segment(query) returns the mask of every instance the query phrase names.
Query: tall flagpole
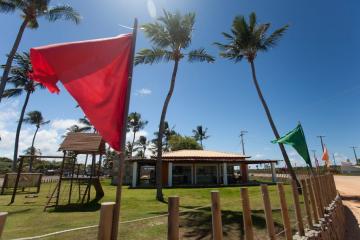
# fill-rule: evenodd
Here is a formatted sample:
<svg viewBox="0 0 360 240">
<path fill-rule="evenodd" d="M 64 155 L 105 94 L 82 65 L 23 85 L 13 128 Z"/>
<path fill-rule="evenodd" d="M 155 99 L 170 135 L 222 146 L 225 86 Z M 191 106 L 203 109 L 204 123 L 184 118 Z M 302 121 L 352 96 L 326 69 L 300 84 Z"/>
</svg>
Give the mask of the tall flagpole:
<svg viewBox="0 0 360 240">
<path fill-rule="evenodd" d="M 125 158 L 125 152 L 126 134 L 128 114 L 132 81 L 133 67 L 135 51 L 136 38 L 137 34 L 138 22 L 136 17 L 134 23 L 132 38 L 132 44 L 131 55 L 129 61 L 129 71 L 127 91 L 125 107 L 125 110 L 123 118 L 123 126 L 121 140 L 120 144 L 121 144 L 120 148 L 121 152 L 118 156 L 119 157 L 118 176 L 117 174 L 118 181 L 116 191 L 116 200 L 114 208 L 112 226 L 111 240 L 117 240 L 120 214 L 121 201 L 122 189 L 122 185 L 124 172 Z"/>
</svg>

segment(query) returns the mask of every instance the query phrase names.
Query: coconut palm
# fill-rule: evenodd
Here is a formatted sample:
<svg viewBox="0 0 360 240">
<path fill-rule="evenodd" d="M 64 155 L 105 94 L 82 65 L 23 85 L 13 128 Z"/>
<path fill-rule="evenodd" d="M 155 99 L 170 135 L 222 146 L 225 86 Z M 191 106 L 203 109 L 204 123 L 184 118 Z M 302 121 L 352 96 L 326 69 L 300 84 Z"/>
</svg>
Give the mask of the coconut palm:
<svg viewBox="0 0 360 240">
<path fill-rule="evenodd" d="M 79 122 L 82 126 L 80 127 L 79 132 L 87 132 L 94 131 L 92 132 L 96 133 L 96 129 L 94 127 L 90 122 L 86 116 L 82 117 L 84 118 L 79 118 Z"/>
<path fill-rule="evenodd" d="M 31 149 L 35 149 L 34 146 L 35 141 L 38 131 L 40 127 L 49 123 L 51 121 L 45 121 L 40 111 L 32 111 L 27 113 L 27 117 L 23 120 L 24 122 L 33 125 L 35 125 L 36 128 L 32 141 Z M 32 169 L 32 163 L 33 158 L 31 158 L 29 166 L 29 170 L 31 173 Z M 34 153 L 31 154 L 34 155 Z"/>
<path fill-rule="evenodd" d="M 139 156 L 144 157 L 145 157 L 145 155 L 147 148 L 150 143 L 145 136 L 140 136 L 136 143 L 136 146 L 138 146 L 133 149 L 136 151 L 138 151 L 139 155 Z"/>
<path fill-rule="evenodd" d="M 81 18 L 78 12 L 74 10 L 71 6 L 67 5 L 49 6 L 51 0 L 0 0 L 0 12 L 8 13 L 17 11 L 21 12 L 22 23 L 20 27 L 16 38 L 7 59 L 0 85 L 0 102 L 7 82 L 13 60 L 18 48 L 24 32 L 27 27 L 31 29 L 37 29 L 39 26 L 38 19 L 43 16 L 47 21 L 53 22 L 62 19 L 71 21 L 77 24 L 79 23 Z"/>
<path fill-rule="evenodd" d="M 135 64 L 154 64 L 162 61 L 167 62 L 174 62 L 172 75 L 170 83 L 170 87 L 162 108 L 159 127 L 157 145 L 156 180 L 156 185 L 157 191 L 156 198 L 163 202 L 162 185 L 162 143 L 165 126 L 164 122 L 165 122 L 167 110 L 169 104 L 174 90 L 177 73 L 180 61 L 186 56 L 189 62 L 193 62 L 197 61 L 204 62 L 214 62 L 214 59 L 211 55 L 207 54 L 204 48 L 202 48 L 185 53 L 184 50 L 188 49 L 191 43 L 193 28 L 195 21 L 195 14 L 193 13 L 182 15 L 178 12 L 173 14 L 164 10 L 164 16 L 159 18 L 156 22 L 143 25 L 143 27 L 145 34 L 150 40 L 153 45 L 152 49 L 143 49 L 138 52 L 135 58 Z"/>
<path fill-rule="evenodd" d="M 21 54 L 15 53 L 14 60 L 15 64 L 11 67 L 9 76 L 8 81 L 13 87 L 5 90 L 2 97 L 9 98 L 13 98 L 21 96 L 22 94 L 26 94 L 24 102 L 22 108 L 17 126 L 16 134 L 15 139 L 13 161 L 12 166 L 12 170 L 15 171 L 17 162 L 18 150 L 19 140 L 21 128 L 23 121 L 24 116 L 31 94 L 35 92 L 38 89 L 44 89 L 44 86 L 39 83 L 34 82 L 28 78 L 28 74 L 32 71 L 31 63 L 29 57 L 29 53 L 25 52 Z"/>
<path fill-rule="evenodd" d="M 241 61 L 244 57 L 247 60 L 251 67 L 253 82 L 259 97 L 267 116 L 269 122 L 276 139 L 280 138 L 279 134 L 271 115 L 270 111 L 263 95 L 256 76 L 255 66 L 254 62 L 259 52 L 266 52 L 275 46 L 288 28 L 288 24 L 282 27 L 269 34 L 269 30 L 271 25 L 270 23 L 259 24 L 255 13 L 254 12 L 249 15 L 249 21 L 246 20 L 244 16 L 237 16 L 233 21 L 231 33 L 222 33 L 227 42 L 225 44 L 219 43 L 215 43 L 221 49 L 220 56 L 232 60 L 236 63 Z M 279 143 L 280 150 L 287 165 L 292 178 L 297 181 L 296 176 L 291 165 L 290 161 L 283 144 Z"/>
<path fill-rule="evenodd" d="M 207 128 L 203 129 L 202 125 L 200 125 L 195 128 L 197 129 L 192 130 L 192 131 L 194 135 L 193 137 L 194 137 L 196 141 L 200 141 L 201 148 L 203 148 L 203 144 L 202 141 L 208 139 L 210 136 L 207 135 L 207 130 L 208 130 Z"/>
<path fill-rule="evenodd" d="M 128 118 L 127 127 L 127 131 L 130 132 L 130 130 L 133 134 L 133 136 L 132 141 L 130 146 L 129 151 L 131 157 L 134 149 L 134 145 L 136 136 L 136 133 L 145 128 L 145 127 L 148 123 L 148 121 L 146 121 L 141 118 L 141 114 L 136 112 L 133 112 L 129 114 Z"/>
</svg>

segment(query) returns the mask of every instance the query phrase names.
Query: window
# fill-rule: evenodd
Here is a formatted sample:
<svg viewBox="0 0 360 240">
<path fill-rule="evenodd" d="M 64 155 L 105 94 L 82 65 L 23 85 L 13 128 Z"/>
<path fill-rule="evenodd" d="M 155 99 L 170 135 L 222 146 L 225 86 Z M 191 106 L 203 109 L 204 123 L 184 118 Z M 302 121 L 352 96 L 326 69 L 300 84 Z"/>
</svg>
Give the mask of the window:
<svg viewBox="0 0 360 240">
<path fill-rule="evenodd" d="M 196 183 L 199 184 L 217 184 L 217 166 L 197 166 L 196 169 L 196 179 L 197 179 Z"/>
<path fill-rule="evenodd" d="M 176 185 L 182 185 L 191 184 L 192 182 L 192 170 L 191 166 L 173 166 L 173 184 Z"/>
</svg>

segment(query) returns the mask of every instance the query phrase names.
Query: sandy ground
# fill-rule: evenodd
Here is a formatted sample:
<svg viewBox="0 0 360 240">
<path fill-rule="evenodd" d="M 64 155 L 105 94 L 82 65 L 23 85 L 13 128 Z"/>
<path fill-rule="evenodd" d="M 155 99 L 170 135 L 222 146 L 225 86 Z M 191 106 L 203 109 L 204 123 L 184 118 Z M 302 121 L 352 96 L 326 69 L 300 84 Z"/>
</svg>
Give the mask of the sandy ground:
<svg viewBox="0 0 360 240">
<path fill-rule="evenodd" d="M 347 222 L 346 227 L 346 240 L 360 240 L 360 176 L 335 176 L 336 185 L 338 190 L 342 197 L 343 203 L 347 208 L 345 209 L 346 213 L 346 218 Z"/>
</svg>

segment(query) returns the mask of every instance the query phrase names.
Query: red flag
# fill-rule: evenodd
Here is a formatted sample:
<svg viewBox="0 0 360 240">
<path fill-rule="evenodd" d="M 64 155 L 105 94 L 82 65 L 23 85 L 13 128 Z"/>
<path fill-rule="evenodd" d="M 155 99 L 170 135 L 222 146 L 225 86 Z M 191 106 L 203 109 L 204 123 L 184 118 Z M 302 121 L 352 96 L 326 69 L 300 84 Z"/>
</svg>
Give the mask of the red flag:
<svg viewBox="0 0 360 240">
<path fill-rule="evenodd" d="M 59 44 L 35 48 L 30 49 L 30 54 L 33 71 L 31 75 L 32 79 L 41 83 L 47 87 L 50 92 L 55 93 L 60 93 L 56 83 L 60 80 L 65 87 L 78 103 L 90 121 L 108 144 L 115 150 L 120 151 L 120 142 L 123 131 L 123 122 L 126 106 L 126 95 L 128 86 L 129 66 L 129 61 L 131 56 L 132 38 L 132 33 L 110 38 Z"/>
<path fill-rule="evenodd" d="M 324 146 L 324 151 L 322 156 L 322 160 L 325 161 L 326 166 L 330 166 L 329 158 L 328 151 L 325 145 Z"/>
</svg>

